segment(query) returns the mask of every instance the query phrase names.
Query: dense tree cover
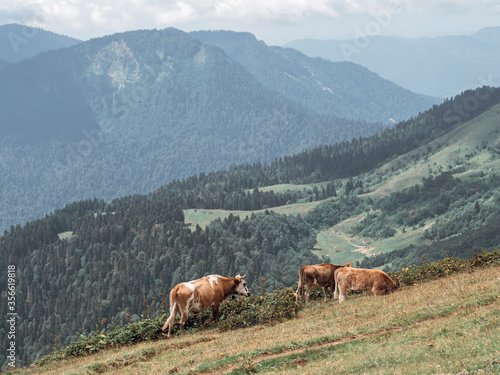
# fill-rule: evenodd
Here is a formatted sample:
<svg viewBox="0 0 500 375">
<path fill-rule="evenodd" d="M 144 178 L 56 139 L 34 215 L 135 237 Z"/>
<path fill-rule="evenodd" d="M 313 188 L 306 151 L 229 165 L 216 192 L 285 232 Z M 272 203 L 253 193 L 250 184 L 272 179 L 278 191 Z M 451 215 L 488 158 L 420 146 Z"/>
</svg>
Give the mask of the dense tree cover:
<svg viewBox="0 0 500 375">
<path fill-rule="evenodd" d="M 451 244 L 456 252 L 470 251 L 470 246 L 489 246 L 487 241 L 498 243 L 498 231 L 493 230 L 498 222 L 498 195 L 493 188 L 499 186 L 498 177 L 481 175 L 463 182 L 447 173 L 426 179 L 423 184 L 374 202 L 358 196 L 364 187 L 361 180 L 352 178 L 344 186 L 332 180 L 371 170 L 396 153 L 407 152 L 460 124 L 459 120 L 443 121 L 478 91 L 470 91 L 379 135 L 312 149 L 265 164 L 239 165 L 224 171 L 196 175 L 169 183 L 147 195 L 134 195 L 112 200 L 86 200 L 71 204 L 42 219 L 11 227 L 0 239 L 1 262 L 4 269 L 10 264 L 16 265 L 16 307 L 21 318 L 17 327 L 19 353 L 22 363 L 30 362 L 43 353 L 54 340 L 70 342 L 81 329 L 92 330 L 101 319 L 120 322 L 129 315 L 140 314 L 144 304 L 170 290 L 175 283 L 213 273 L 230 274 L 247 273 L 251 288 L 258 288 L 264 277 L 269 289 L 294 283 L 299 265 L 323 262 L 310 252 L 315 242 L 314 230 L 333 225 L 345 218 L 375 208 L 383 215 L 399 218 L 393 223 L 407 228 L 439 215 L 440 225 L 426 233 L 429 239 L 441 241 L 428 247 L 438 258 Z M 186 229 L 182 208 L 263 208 L 295 201 L 320 199 L 337 195 L 338 199 L 321 204 L 304 218 L 267 213 L 246 218 L 232 216 L 212 223 L 205 230 L 199 227 L 192 231 Z M 299 193 L 262 192 L 259 187 L 285 183 L 308 183 L 323 182 L 323 188 Z M 385 262 L 397 266 L 409 256 L 414 259 L 424 254 L 423 249 L 408 248 Z M 485 88 L 481 92 L 485 102 L 500 97 L 500 91 Z M 4 337 L 7 322 L 1 321 L 0 334 Z M 477 115 L 487 108 L 479 106 L 469 116 Z M 1 303 L 0 313 L 5 316 L 7 304 Z M 385 229 L 372 227 L 373 233 Z M 88 183 L 95 183 L 96 176 Z"/>
<path fill-rule="evenodd" d="M 451 173 L 446 172 L 434 177 L 425 178 L 422 185 L 416 185 L 403 191 L 394 193 L 376 202 L 372 207 L 381 211 L 377 215 L 378 225 L 382 222 L 389 223 L 404 230 L 410 230 L 415 227 L 422 226 L 431 220 L 435 221 L 431 227 L 425 231 L 424 237 L 429 242 L 424 246 L 412 245 L 406 248 L 374 257 L 364 258 L 359 266 L 369 268 L 387 265 L 394 269 L 410 264 L 419 264 L 422 260 L 435 261 L 447 256 L 462 258 L 471 257 L 475 252 L 480 253 L 482 248 L 489 249 L 500 244 L 500 233 L 497 229 L 500 218 L 500 177 L 495 174 L 485 175 L 481 173 L 467 177 L 467 179 L 454 178 Z M 384 237 L 386 230 L 385 226 L 372 236 Z M 359 229 L 367 231 L 373 230 L 373 226 L 368 225 Z"/>
<path fill-rule="evenodd" d="M 0 130 L 3 136 L 0 140 L 0 212 L 0 228 L 38 218 L 70 202 L 97 197 L 107 200 L 135 193 L 147 193 L 169 181 L 203 172 L 225 170 L 235 164 L 271 161 L 280 156 L 293 154 L 320 144 L 332 143 L 379 132 L 384 125 L 363 120 L 352 120 L 317 113 L 266 87 L 240 64 L 216 47 L 203 44 L 189 35 L 178 30 L 142 30 L 112 35 L 83 42 L 70 48 L 44 53 L 29 60 L 9 65 L 0 71 Z"/>
<path fill-rule="evenodd" d="M 206 44 L 212 44 L 221 48 L 231 57 L 240 63 L 267 88 L 278 93 L 299 104 L 321 114 L 387 124 L 391 121 L 398 122 L 428 108 L 441 100 L 416 94 L 387 80 L 359 65 L 346 61 L 334 62 L 318 58 L 313 59 L 294 49 L 268 46 L 250 33 L 226 31 L 196 31 L 189 34 Z M 352 103 L 359 103 L 354 109 Z"/>
<path fill-rule="evenodd" d="M 159 189 L 153 194 L 170 197 L 178 196 L 179 192 L 192 191 L 195 197 L 208 194 L 215 198 L 219 193 L 225 195 L 229 192 L 277 184 L 292 183 L 302 184 L 327 181 L 355 176 L 373 169 L 395 156 L 407 153 L 435 139 L 463 123 L 477 116 L 500 101 L 500 89 L 484 87 L 474 90 L 469 90 L 430 109 L 409 120 L 369 137 L 358 137 L 351 140 L 317 147 L 288 156 L 280 157 L 269 163 L 259 163 L 236 165 L 227 170 L 202 174 L 179 180 L 175 180 Z M 362 182 L 352 180 L 353 187 L 347 190 L 362 188 Z M 337 192 L 325 192 L 326 196 L 335 196 Z M 336 188 L 332 183 L 331 188 Z"/>
<path fill-rule="evenodd" d="M 44 51 L 55 50 L 77 44 L 80 40 L 41 29 L 37 27 L 33 27 L 17 24 L 5 24 L 0 26 L 0 59 L 10 63 L 14 63 L 24 59 L 30 58 Z"/>
<path fill-rule="evenodd" d="M 269 212 L 242 219 L 231 215 L 223 221 L 215 221 L 204 230 L 198 227 L 192 232 L 184 226 L 182 210 L 166 202 L 143 196 L 133 196 L 108 203 L 98 200 L 74 203 L 41 220 L 27 223 L 25 227 L 14 227 L 0 238 L 0 247 L 9 264 L 16 265 L 16 310 L 20 318 L 17 324 L 17 349 L 21 363 L 26 364 L 45 354 L 50 344 L 75 341 L 77 332 L 93 330 L 102 319 L 116 323 L 124 323 L 128 314 L 137 316 L 144 308 L 144 301 L 152 302 L 153 297 L 160 299 L 163 292 L 166 296 L 175 284 L 214 273 L 225 275 L 247 274 L 248 285 L 256 292 L 264 280 L 270 291 L 282 285 L 289 286 L 296 280 L 297 265 L 321 261 L 310 252 L 315 242 L 315 236 L 310 226 L 300 217 L 279 215 Z M 58 234 L 70 231 L 72 235 L 66 239 L 59 239 Z M 0 308 L 2 316 L 6 316 L 6 302 Z M 2 338 L 6 334 L 4 322 L 1 324 Z"/>
</svg>

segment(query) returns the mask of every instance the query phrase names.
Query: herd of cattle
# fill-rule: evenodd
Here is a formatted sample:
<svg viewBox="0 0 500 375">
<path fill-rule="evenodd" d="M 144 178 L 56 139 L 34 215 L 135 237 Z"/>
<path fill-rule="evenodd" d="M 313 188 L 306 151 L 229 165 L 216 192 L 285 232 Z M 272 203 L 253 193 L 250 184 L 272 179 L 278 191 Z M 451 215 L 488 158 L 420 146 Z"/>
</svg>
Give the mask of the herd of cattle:
<svg viewBox="0 0 500 375">
<path fill-rule="evenodd" d="M 332 292 L 332 298 L 339 299 L 340 303 L 344 302 L 349 291 L 370 291 L 376 296 L 390 293 L 401 287 L 398 280 L 394 281 L 385 273 L 379 270 L 358 269 L 353 267 L 351 263 L 342 266 L 327 263 L 315 265 L 308 265 L 300 267 L 298 286 L 296 293 L 296 304 L 300 300 L 303 288 L 306 287 L 305 298 L 306 304 L 308 304 L 311 289 L 316 286 L 323 287 L 325 296 L 323 301 L 327 302 L 327 288 L 330 287 Z M 243 278 L 246 276 L 226 277 L 211 275 L 195 280 L 178 284 L 170 291 L 170 315 L 162 328 L 163 332 L 168 328 L 168 337 L 170 339 L 177 311 L 181 315 L 180 323 L 181 333 L 184 333 L 184 326 L 191 311 L 200 311 L 212 307 L 212 320 L 219 321 L 219 306 L 231 296 L 235 294 L 245 296 L 251 295 Z"/>
</svg>

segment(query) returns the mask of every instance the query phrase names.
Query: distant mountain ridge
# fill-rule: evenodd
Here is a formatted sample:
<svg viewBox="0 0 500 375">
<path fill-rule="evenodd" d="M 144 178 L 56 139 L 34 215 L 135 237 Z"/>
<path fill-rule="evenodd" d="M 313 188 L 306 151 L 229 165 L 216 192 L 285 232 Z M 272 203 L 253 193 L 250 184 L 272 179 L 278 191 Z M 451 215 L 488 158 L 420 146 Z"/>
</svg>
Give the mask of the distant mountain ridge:
<svg viewBox="0 0 500 375">
<path fill-rule="evenodd" d="M 390 124 L 368 122 L 366 108 L 374 108 L 373 112 L 387 120 L 384 101 L 371 105 L 372 97 L 365 86 L 348 88 L 354 101 L 343 104 L 345 113 L 358 113 L 358 120 L 341 118 L 311 107 L 307 102 L 308 91 L 287 97 L 279 87 L 265 86 L 261 80 L 264 75 L 259 67 L 260 80 L 220 48 L 201 42 L 189 34 L 175 29 L 131 31 L 94 39 L 54 51 L 44 52 L 30 59 L 8 65 L 0 71 L 0 130 L 5 136 L 1 139 L 0 160 L 3 169 L 0 178 L 0 209 L 4 213 L 0 228 L 35 218 L 69 202 L 98 196 L 105 199 L 141 192 L 145 193 L 173 179 L 186 177 L 196 173 L 225 169 L 234 164 L 268 161 L 322 144 L 327 144 L 376 133 Z M 391 109 L 394 117 L 415 114 L 426 108 L 432 100 L 405 91 L 406 102 L 398 101 L 402 93 L 400 87 L 376 78 L 371 84 L 382 85 L 387 103 L 400 103 Z M 314 66 L 314 60 L 295 52 L 287 56 L 290 66 L 297 60 L 297 70 L 309 59 Z M 350 69 L 343 72 L 362 77 L 368 70 L 350 63 Z M 276 55 L 280 65 L 283 58 L 271 48 L 269 55 Z M 321 93 L 330 98 L 330 93 L 321 89 Z M 260 44 L 260 49 L 266 51 L 266 44 Z M 277 74 L 287 76 L 279 68 Z M 420 103 L 421 108 L 415 107 L 414 102 Z"/>
<path fill-rule="evenodd" d="M 32 57 L 42 52 L 71 46 L 80 43 L 80 40 L 41 29 L 18 24 L 6 24 L 0 26 L 0 60 L 13 63 Z"/>
<path fill-rule="evenodd" d="M 298 40 L 287 43 L 285 47 L 294 48 L 312 57 L 320 57 L 334 61 L 351 61 L 364 66 L 385 78 L 415 92 L 437 97 L 451 97 L 458 94 L 462 91 L 484 85 L 496 86 L 500 85 L 500 56 L 497 51 L 500 43 L 500 27 L 491 27 L 482 29 L 472 35 L 430 37 L 411 39 L 407 38 L 373 35 L 361 39 L 339 40 L 318 40 L 308 39 Z"/>
<path fill-rule="evenodd" d="M 189 33 L 206 44 L 212 44 L 221 48 L 231 57 L 240 63 L 266 87 L 319 113 L 358 120 L 387 123 L 404 120 L 440 101 L 438 99 L 415 94 L 396 85 L 368 70 L 350 62 L 332 62 L 319 58 L 312 59 L 293 49 L 268 46 L 250 33 L 227 31 L 198 31 Z M 353 102 L 362 104 L 353 108 Z"/>
</svg>

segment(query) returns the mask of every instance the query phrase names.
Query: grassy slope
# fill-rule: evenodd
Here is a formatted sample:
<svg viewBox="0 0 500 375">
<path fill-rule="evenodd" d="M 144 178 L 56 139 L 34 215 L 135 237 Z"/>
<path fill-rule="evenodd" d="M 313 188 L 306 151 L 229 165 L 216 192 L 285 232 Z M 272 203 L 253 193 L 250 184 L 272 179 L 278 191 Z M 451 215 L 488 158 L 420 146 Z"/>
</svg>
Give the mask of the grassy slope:
<svg viewBox="0 0 500 375">
<path fill-rule="evenodd" d="M 500 105 L 497 105 L 471 121 L 465 123 L 448 133 L 429 143 L 405 155 L 396 156 L 378 169 L 359 177 L 364 181 L 365 190 L 369 191 L 365 196 L 380 197 L 422 182 L 423 178 L 460 167 L 465 170 L 455 175 L 464 178 L 472 172 L 500 173 L 500 159 L 493 157 L 488 147 L 494 147 L 500 143 Z M 424 244 L 422 237 L 424 230 L 433 225 L 433 221 L 427 222 L 425 227 L 403 232 L 399 229 L 394 237 L 378 240 L 350 235 L 348 230 L 366 216 L 365 212 L 360 216 L 351 218 L 333 227 L 318 233 L 315 254 L 320 255 L 328 255 L 333 263 L 342 264 L 360 259 L 368 253 L 388 252 L 406 247 L 411 244 Z M 185 210 L 186 223 L 191 223 L 193 228 L 198 224 L 203 227 L 216 218 L 225 218 L 231 213 L 239 215 L 243 218 L 252 213 L 243 211 L 205 210 Z M 311 202 L 272 208 L 274 212 L 304 215 L 322 202 Z M 293 185 L 287 184 L 261 188 L 262 191 L 271 190 L 278 191 L 311 189 L 316 185 Z M 416 158 L 417 153 L 420 157 Z"/>
<path fill-rule="evenodd" d="M 173 339 L 146 343 L 104 351 L 91 356 L 58 362 L 16 373 L 73 375 L 104 372 L 108 374 L 163 374 L 176 371 L 181 374 L 205 372 L 213 374 L 258 372 L 263 373 L 310 374 L 324 373 L 349 374 L 355 373 L 376 374 L 421 374 L 456 373 L 464 369 L 471 371 L 483 370 L 487 373 L 497 373 L 500 369 L 500 322 L 499 267 L 493 267 L 469 273 L 460 274 L 408 287 L 394 294 L 377 298 L 370 296 L 349 297 L 345 304 L 313 302 L 299 313 L 299 317 L 273 326 L 260 326 L 222 333 L 213 329 L 185 334 L 184 338 L 176 335 Z"/>
</svg>

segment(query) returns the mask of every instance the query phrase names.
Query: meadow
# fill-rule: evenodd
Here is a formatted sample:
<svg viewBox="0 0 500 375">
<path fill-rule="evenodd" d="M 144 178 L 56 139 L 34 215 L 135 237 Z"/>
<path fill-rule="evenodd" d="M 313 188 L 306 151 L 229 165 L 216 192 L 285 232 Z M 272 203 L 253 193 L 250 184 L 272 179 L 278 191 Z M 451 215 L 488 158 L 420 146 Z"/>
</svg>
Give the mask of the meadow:
<svg viewBox="0 0 500 375">
<path fill-rule="evenodd" d="M 69 375 L 102 373 L 111 374 L 164 374 L 168 373 L 189 374 L 247 374 L 251 373 L 296 374 L 354 374 L 456 374 L 464 370 L 471 374 L 491 374 L 500 372 L 500 286 L 499 250 L 466 261 L 451 258 L 438 262 L 409 267 L 391 275 L 400 279 L 404 287 L 391 295 L 377 297 L 365 294 L 350 295 L 344 305 L 332 300 L 322 304 L 319 288 L 314 299 L 307 308 L 301 303 L 290 318 L 277 319 L 244 328 L 228 327 L 228 320 L 204 329 L 194 326 L 183 336 L 176 335 L 169 341 L 161 335 L 133 345 L 119 345 L 74 357 L 56 353 L 36 363 L 29 369 L 11 372 L 17 374 L 56 374 Z M 289 296 L 281 311 L 285 312 L 294 293 L 283 289 L 280 296 Z M 231 302 L 233 310 L 245 303 L 239 299 Z M 241 309 L 241 315 L 248 320 L 247 310 Z M 255 302 L 266 297 L 262 294 L 255 296 Z M 97 336 L 106 341 L 106 331 Z M 281 310 L 272 305 L 274 312 Z"/>
</svg>

